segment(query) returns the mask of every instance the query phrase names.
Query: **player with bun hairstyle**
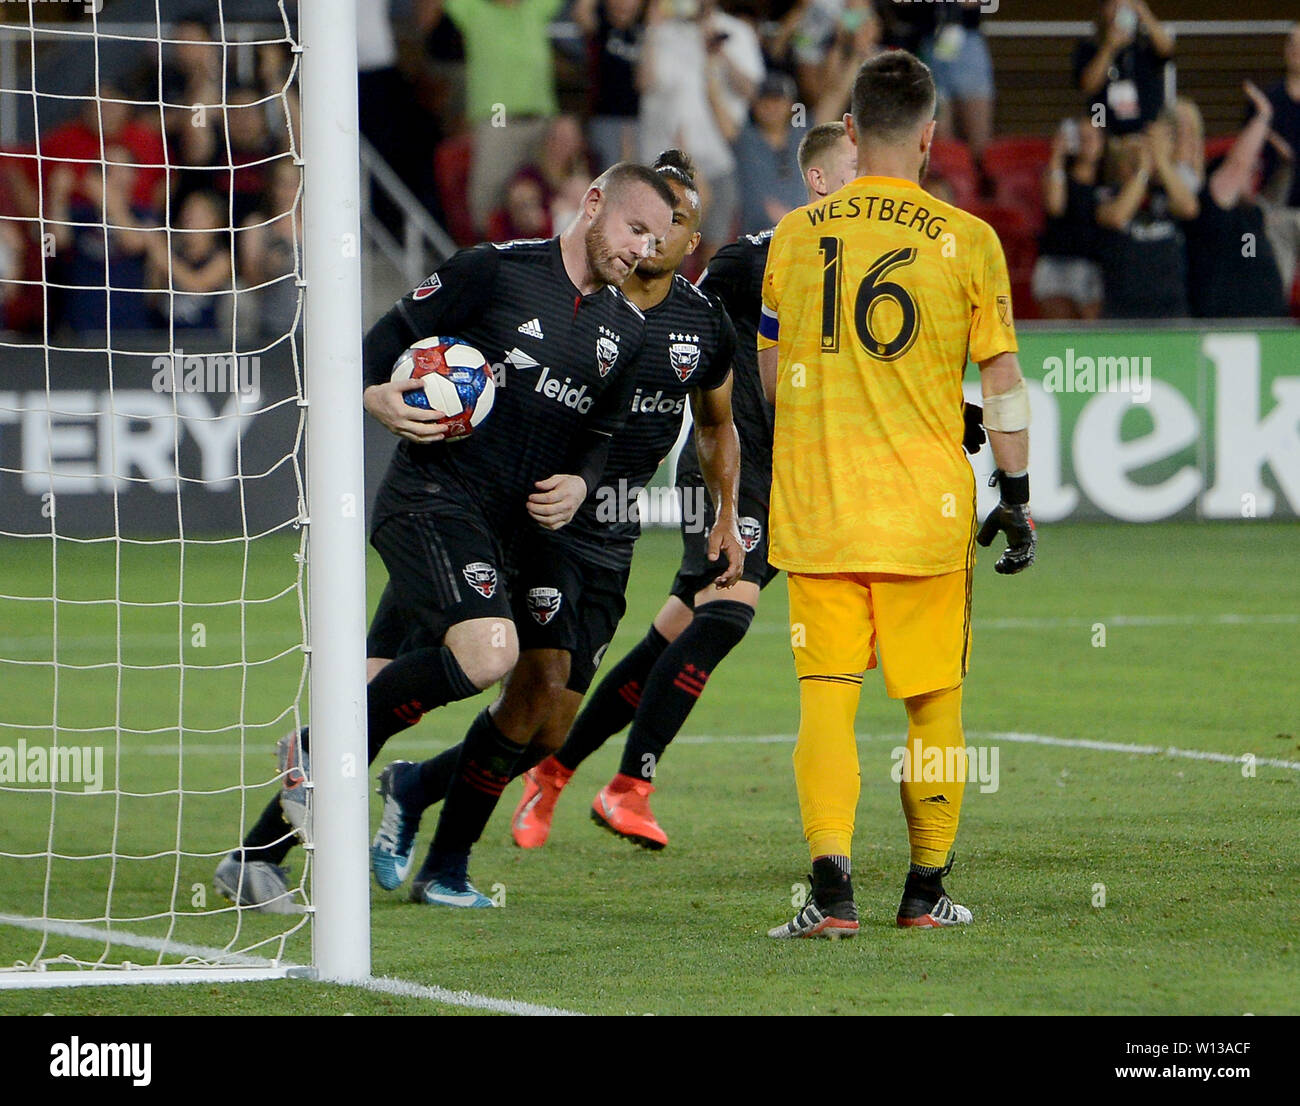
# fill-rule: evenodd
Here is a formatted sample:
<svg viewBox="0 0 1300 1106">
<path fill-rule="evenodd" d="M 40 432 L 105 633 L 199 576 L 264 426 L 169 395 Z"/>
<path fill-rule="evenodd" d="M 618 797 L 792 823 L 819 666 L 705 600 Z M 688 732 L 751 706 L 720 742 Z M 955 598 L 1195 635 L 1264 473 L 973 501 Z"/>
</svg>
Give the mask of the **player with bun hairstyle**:
<svg viewBox="0 0 1300 1106">
<path fill-rule="evenodd" d="M 564 738 L 625 609 L 625 594 L 633 551 L 640 529 L 635 493 L 647 484 L 678 437 L 686 405 L 691 404 L 699 443 L 700 490 L 710 501 L 718 521 L 701 540 L 701 553 L 720 589 L 728 589 L 742 572 L 743 555 L 735 518 L 741 454 L 731 408 L 735 330 L 723 307 L 676 272 L 699 242 L 700 202 L 690 161 L 678 151 L 667 151 L 655 161 L 655 172 L 675 197 L 669 233 L 624 282 L 620 291 L 645 314 L 645 339 L 633 369 L 635 380 L 624 427 L 615 435 L 599 485 L 565 528 L 551 531 L 525 526 L 511 556 L 518 569 L 511 588 L 521 656 L 490 713 L 503 732 L 532 737 L 532 747 L 514 766 L 516 773 L 555 750 Z M 459 746 L 418 765 L 405 762 L 390 763 L 381 778 L 385 817 L 372 845 L 372 868 L 382 887 L 397 887 L 406 873 L 422 811 L 446 794 L 448 776 L 466 753 Z M 641 816 L 649 781 L 637 779 L 608 791 L 608 824 L 615 829 Z M 412 897 L 428 899 L 422 889 L 435 870 L 427 863 L 414 879 Z"/>
</svg>

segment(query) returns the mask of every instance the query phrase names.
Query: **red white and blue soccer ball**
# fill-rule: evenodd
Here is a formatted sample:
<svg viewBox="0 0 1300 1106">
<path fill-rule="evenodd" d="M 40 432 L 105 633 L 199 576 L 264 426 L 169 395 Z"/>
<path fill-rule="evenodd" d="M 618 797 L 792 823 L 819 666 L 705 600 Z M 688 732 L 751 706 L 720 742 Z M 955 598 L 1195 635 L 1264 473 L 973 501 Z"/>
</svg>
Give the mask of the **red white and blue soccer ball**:
<svg viewBox="0 0 1300 1106">
<path fill-rule="evenodd" d="M 495 384 L 490 367 L 481 351 L 457 338 L 433 336 L 415 343 L 398 358 L 391 376 L 392 381 L 415 379 L 422 380 L 423 388 L 406 391 L 403 398 L 408 405 L 426 410 L 433 409 L 445 412 L 447 417 L 439 422 L 447 428 L 446 441 L 466 437 L 488 417 L 494 403 Z"/>
</svg>

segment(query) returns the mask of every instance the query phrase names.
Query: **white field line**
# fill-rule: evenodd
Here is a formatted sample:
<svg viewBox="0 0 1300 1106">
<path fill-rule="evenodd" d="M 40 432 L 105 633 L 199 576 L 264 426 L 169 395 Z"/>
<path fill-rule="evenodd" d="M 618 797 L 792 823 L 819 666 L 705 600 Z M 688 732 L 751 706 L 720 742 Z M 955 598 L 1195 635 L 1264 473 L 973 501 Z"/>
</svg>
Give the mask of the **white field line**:
<svg viewBox="0 0 1300 1106">
<path fill-rule="evenodd" d="M 1062 747 L 1133 755 L 1158 756 L 1230 764 L 1243 764 L 1250 755 L 1255 765 L 1300 771 L 1300 761 L 1265 757 L 1252 754 L 1236 754 L 1179 748 L 1174 746 L 1145 745 L 1077 738 L 1065 738 L 1032 733 L 968 731 L 968 737 L 1012 743 Z M 757 735 L 681 735 L 674 742 L 680 745 L 744 745 L 791 744 L 796 740 L 793 733 Z M 208 745 L 186 742 L 185 756 L 219 755 L 228 756 L 250 751 L 235 744 Z M 162 756 L 176 757 L 176 746 L 150 745 L 137 747 L 123 745 L 123 755 Z M 391 751 L 421 750 L 427 753 L 435 751 L 432 747 L 409 739 L 391 742 L 385 747 Z M 858 743 L 892 741 L 899 745 L 907 739 L 905 734 L 858 734 Z"/>
<path fill-rule="evenodd" d="M 1186 749 L 1170 746 L 1145 745 L 1059 737 L 1038 734 L 1014 732 L 986 732 L 968 731 L 967 737 L 987 741 L 1073 748 L 1130 755 L 1157 756 L 1242 765 L 1252 756 L 1254 765 L 1294 770 L 1300 770 L 1300 761 L 1262 757 L 1252 754 L 1230 754 L 1218 752 Z M 683 735 L 674 740 L 679 744 L 792 744 L 796 738 L 791 733 L 746 736 L 706 735 Z M 892 741 L 899 745 L 905 742 L 906 734 L 858 734 L 858 743 Z"/>
<path fill-rule="evenodd" d="M 200 958 L 220 965 L 275 969 L 302 969 L 300 965 L 230 952 L 219 948 L 175 942 L 165 942 L 159 938 L 104 929 L 96 926 L 16 915 L 0 914 L 0 925 L 61 935 L 72 938 Z M 343 985 L 385 994 L 426 1000 L 441 1004 L 522 1016 L 580 1016 L 577 1012 L 509 999 L 504 999 L 387 977 L 373 978 Z M 81 972 L 59 970 L 59 975 L 92 977 L 105 975 L 105 971 Z M 121 970 L 121 982 L 130 982 L 134 976 L 130 970 Z M 197 973 L 187 972 L 184 977 L 186 982 L 195 982 Z"/>
</svg>

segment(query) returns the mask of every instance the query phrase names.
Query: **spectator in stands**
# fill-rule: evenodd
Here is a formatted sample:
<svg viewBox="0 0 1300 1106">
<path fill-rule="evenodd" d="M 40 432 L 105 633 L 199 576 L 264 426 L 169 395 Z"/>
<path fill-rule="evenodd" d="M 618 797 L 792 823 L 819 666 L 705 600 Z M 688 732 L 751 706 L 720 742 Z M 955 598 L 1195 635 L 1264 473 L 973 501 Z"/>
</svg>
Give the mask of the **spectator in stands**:
<svg viewBox="0 0 1300 1106">
<path fill-rule="evenodd" d="M 109 146 L 104 150 L 105 168 L 93 167 L 79 177 L 69 164 L 51 168 L 44 205 L 56 248 L 56 282 L 64 285 L 63 318 L 75 335 L 146 330 L 153 322 L 148 305 L 145 260 L 149 243 L 163 241 L 154 211 L 135 202 L 137 175 L 131 152 L 125 146 Z"/>
<path fill-rule="evenodd" d="M 163 45 L 162 86 L 164 104 L 177 105 L 170 110 L 183 115 L 201 104 L 213 108 L 221 103 L 223 46 L 214 42 L 208 25 L 201 20 L 187 19 L 175 24 Z"/>
<path fill-rule="evenodd" d="M 1266 196 L 1261 197 L 1266 219 L 1267 232 L 1278 262 L 1284 288 L 1284 295 L 1289 296 L 1296 277 L 1297 262 L 1300 258 L 1300 171 L 1296 171 L 1295 157 L 1300 150 L 1300 21 L 1290 28 L 1284 48 L 1285 76 L 1266 89 L 1265 93 L 1272 107 L 1272 133 L 1263 153 Z"/>
<path fill-rule="evenodd" d="M 507 187 L 505 203 L 489 217 L 488 240 L 495 242 L 504 242 L 517 239 L 550 237 L 554 231 L 542 185 L 535 177 L 522 173 L 516 175 Z"/>
<path fill-rule="evenodd" d="M 704 266 L 717 248 L 733 236 L 739 207 L 738 181 L 731 146 L 744 123 L 765 68 L 756 33 L 746 22 L 716 9 L 715 0 L 651 0 L 637 81 L 641 91 L 640 160 L 649 163 L 663 148 L 681 147 L 695 162 L 707 200 L 700 230 L 702 242 L 695 255 Z"/>
<path fill-rule="evenodd" d="M 2 248 L 6 258 L 3 268 L 9 283 L 0 286 L 0 298 L 3 302 L 3 328 L 40 334 L 46 306 L 41 282 L 43 265 L 40 246 L 40 204 L 36 186 L 40 173 L 34 158 L 0 151 L 0 230 L 6 244 Z"/>
<path fill-rule="evenodd" d="M 1096 220 L 1099 227 L 1098 251 L 1103 274 L 1104 315 L 1109 318 L 1182 318 L 1188 316 L 1185 239 L 1179 222 L 1196 218 L 1198 205 L 1174 163 L 1172 127 L 1163 119 L 1153 122 L 1145 132 L 1127 135 L 1116 143 L 1109 180 L 1098 197 Z"/>
<path fill-rule="evenodd" d="M 552 50 L 547 28 L 562 8 L 563 0 L 445 0 L 444 9 L 464 38 L 467 76 L 467 115 L 475 130 L 468 199 L 476 227 L 484 227 L 492 210 L 501 202 L 504 187 L 519 167 L 533 157 L 549 120 L 558 113 Z"/>
<path fill-rule="evenodd" d="M 296 205 L 302 172 L 289 158 L 280 158 L 270 168 L 270 186 L 257 210 L 246 219 L 238 237 L 239 286 L 245 293 L 239 298 L 240 316 L 237 321 L 242 335 L 254 335 L 262 341 L 271 342 L 292 332 L 297 314 L 300 292 L 295 281 L 297 259 L 301 256 L 302 240 L 301 209 Z"/>
<path fill-rule="evenodd" d="M 487 237 L 493 241 L 506 241 L 518 238 L 547 237 L 564 227 L 568 222 L 552 222 L 552 205 L 576 177 L 583 181 L 583 195 L 594 174 L 580 123 L 573 115 L 558 115 L 548 123 L 535 161 L 518 170 L 507 185 L 505 202 L 488 217 Z"/>
<path fill-rule="evenodd" d="M 637 122 L 640 105 L 636 74 L 644 31 L 643 0 L 576 0 L 572 15 L 587 40 L 589 57 L 589 104 L 588 137 L 598 172 L 619 161 L 636 159 L 637 151 Z"/>
<path fill-rule="evenodd" d="M 552 226 L 557 233 L 567 227 L 580 210 L 591 179 L 590 175 L 575 174 L 569 178 L 551 200 L 550 211 Z"/>
<path fill-rule="evenodd" d="M 41 152 L 47 177 L 63 165 L 73 172 L 73 193 L 81 200 L 93 199 L 80 187 L 90 167 L 96 172 L 108 146 L 122 147 L 129 152 L 131 161 L 140 169 L 131 171 L 134 182 L 131 200 L 134 205 L 146 208 L 161 208 L 163 183 L 165 178 L 163 140 L 157 129 L 138 117 L 122 86 L 104 80 L 99 86 L 97 98 L 87 98 L 78 119 L 63 124 L 41 137 Z M 95 186 L 98 194 L 103 177 Z"/>
<path fill-rule="evenodd" d="M 398 54 L 391 8 L 393 0 L 363 0 L 356 5 L 358 69 L 358 113 L 361 132 L 416 196 L 429 203 L 433 194 L 432 159 L 438 135 L 432 118 L 419 109 L 414 92 L 398 67 Z M 437 15 L 437 0 L 416 0 L 408 6 L 408 16 L 415 35 L 423 37 Z M 398 215 L 377 204 L 377 211 L 394 230 Z"/>
<path fill-rule="evenodd" d="M 1093 124 L 1107 130 L 1109 134 L 1121 136 L 1141 130 L 1157 117 L 1164 105 L 1164 65 L 1174 57 L 1174 39 L 1151 12 L 1144 0 L 1102 0 L 1094 37 L 1079 43 L 1074 52 L 1073 64 L 1076 86 L 1084 95 Z"/>
<path fill-rule="evenodd" d="M 266 117 L 258 90 L 251 87 L 241 87 L 229 92 L 225 118 L 226 143 L 221 143 L 218 152 L 220 168 L 213 176 L 209 185 L 220 195 L 230 194 L 230 225 L 240 225 L 261 203 L 268 186 L 270 162 L 277 155 L 277 145 L 268 132 Z"/>
<path fill-rule="evenodd" d="M 813 125 L 839 120 L 849 110 L 853 82 L 862 63 L 882 50 L 883 26 L 870 0 L 844 0 L 844 7 L 838 14 L 830 40 L 811 84 L 816 90 Z"/>
<path fill-rule="evenodd" d="M 1188 295 L 1193 316 L 1206 318 L 1281 317 L 1288 313 L 1277 265 L 1265 230 L 1263 212 L 1250 195 L 1254 169 L 1265 146 L 1273 116 L 1273 105 L 1255 85 L 1247 81 L 1243 87 L 1256 112 L 1226 155 L 1215 161 L 1198 197 L 1198 216 L 1186 225 L 1188 264 Z"/>
<path fill-rule="evenodd" d="M 1096 190 L 1100 182 L 1104 145 L 1103 132 L 1086 118 L 1065 120 L 1052 145 L 1051 159 L 1043 177 L 1044 210 L 1047 217 L 1032 278 L 1032 293 L 1042 319 L 1096 319 L 1100 314 L 1103 295 L 1102 273 L 1097 260 Z"/>
<path fill-rule="evenodd" d="M 203 330 L 224 329 L 228 324 L 229 293 L 233 287 L 231 236 L 229 231 L 226 207 L 214 192 L 192 192 L 181 205 L 179 217 L 170 235 L 148 235 L 149 287 L 165 292 L 157 301 L 160 312 L 176 330 Z"/>
<path fill-rule="evenodd" d="M 209 26 L 200 20 L 183 20 L 175 25 L 163 45 L 162 62 L 163 126 L 166 135 L 172 204 L 177 207 L 191 191 L 213 187 L 213 178 L 206 170 L 217 163 L 223 91 L 222 45 L 213 42 Z"/>
<path fill-rule="evenodd" d="M 935 25 L 923 45 L 923 56 L 930 62 L 939 96 L 938 129 L 940 136 L 956 135 L 967 143 L 975 166 L 981 194 L 991 198 L 996 188 L 983 167 L 983 155 L 993 135 L 994 89 L 992 62 L 988 47 L 980 28 L 981 0 L 958 0 L 956 4 L 913 6 L 914 10 L 928 11 L 934 15 Z"/>
<path fill-rule="evenodd" d="M 1174 153 L 1176 167 L 1190 190 L 1194 193 L 1200 192 L 1205 176 L 1205 138 L 1203 117 L 1198 106 L 1189 98 L 1182 96 L 1176 98 L 1171 109 L 1166 113 L 1174 132 Z"/>
<path fill-rule="evenodd" d="M 19 295 L 20 286 L 17 282 L 23 278 L 26 242 L 19 223 L 7 217 L 0 217 L 0 332 L 8 328 L 8 304 Z"/>
<path fill-rule="evenodd" d="M 807 192 L 798 164 L 797 152 L 800 139 L 806 131 L 792 127 L 792 112 L 796 91 L 794 79 L 783 73 L 769 72 L 760 87 L 753 106 L 753 119 L 740 134 L 734 147 L 739 179 L 743 182 L 740 232 L 755 233 L 773 226 L 789 211 L 807 201 Z"/>
<path fill-rule="evenodd" d="M 263 110 L 266 120 L 267 131 L 277 152 L 289 150 L 291 135 L 301 140 L 301 132 L 297 127 L 297 83 L 291 80 L 292 53 L 284 43 L 267 42 L 258 47 L 256 65 L 257 88 L 263 101 Z M 286 120 L 286 108 L 290 116 Z"/>
</svg>

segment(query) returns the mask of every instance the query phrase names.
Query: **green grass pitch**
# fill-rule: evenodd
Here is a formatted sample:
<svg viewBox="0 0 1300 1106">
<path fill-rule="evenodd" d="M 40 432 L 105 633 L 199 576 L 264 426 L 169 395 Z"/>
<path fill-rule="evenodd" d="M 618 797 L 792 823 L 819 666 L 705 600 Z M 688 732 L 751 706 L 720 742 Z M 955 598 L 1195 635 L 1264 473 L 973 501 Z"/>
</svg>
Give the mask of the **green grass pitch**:
<svg viewBox="0 0 1300 1106">
<path fill-rule="evenodd" d="M 664 853 L 645 853 L 593 827 L 587 804 L 617 766 L 617 740 L 581 769 L 560 805 L 550 846 L 527 854 L 509 844 L 508 819 L 520 792 L 509 788 L 470 866 L 479 887 L 504 886 L 506 910 L 457 912 L 409 905 L 401 894 L 371 890 L 374 974 L 588 1013 L 1275 1014 L 1300 1011 L 1299 771 L 1264 761 L 1300 762 L 1300 578 L 1295 571 L 1300 525 L 1261 523 L 1043 527 L 1039 563 L 1021 578 L 997 578 L 987 554 L 976 569 L 974 654 L 964 702 L 968 744 L 998 748 L 999 789 L 968 786 L 950 891 L 974 910 L 976 925 L 959 931 L 905 932 L 892 927 L 908 850 L 890 755 L 906 728 L 903 711 L 869 675 L 858 719 L 863 779 L 853 863 L 863 928 L 856 941 L 774 943 L 763 932 L 792 914 L 792 889 L 807 873 L 790 760 L 797 710 L 782 580 L 767 589 L 752 633 L 718 673 L 661 767 L 653 807 L 672 840 Z M 163 606 L 0 601 L 0 658 L 49 661 L 52 618 L 59 617 L 57 688 L 49 666 L 0 663 L 0 746 L 46 739 L 55 702 L 63 741 L 105 745 L 107 789 L 97 796 L 0 786 L 0 915 L 125 919 L 114 932 L 239 948 L 304 963 L 310 956 L 306 926 L 282 940 L 285 919 L 235 914 L 207 888 L 218 854 L 271 794 L 272 748 L 301 672 L 293 542 L 275 538 L 253 546 L 190 546 L 182 572 L 176 547 L 123 547 L 117 574 L 112 547 L 59 545 L 58 593 L 64 600 L 129 599 Z M 459 1013 L 455 1006 L 298 981 L 249 984 L 0 992 L 0 1013 Z M 634 643 L 665 594 L 680 550 L 675 534 L 650 532 L 638 549 L 625 621 L 610 656 Z M 384 759 L 429 754 L 458 740 L 484 697 L 437 712 L 388 747 Z M 3 544 L 6 596 L 49 596 L 53 582 L 47 541 Z M 1004 733 L 1259 757 L 1252 776 L 1240 763 L 1010 740 Z M 156 953 L 53 936 L 44 952 L 150 963 Z M 32 958 L 40 933 L 0 924 L 0 965 Z M 133 736 L 90 731 L 118 716 Z M 371 559 L 371 601 L 383 584 L 382 567 Z M 47 842 L 70 858 L 46 865 Z M 241 594 L 258 603 L 212 607 Z"/>
</svg>

